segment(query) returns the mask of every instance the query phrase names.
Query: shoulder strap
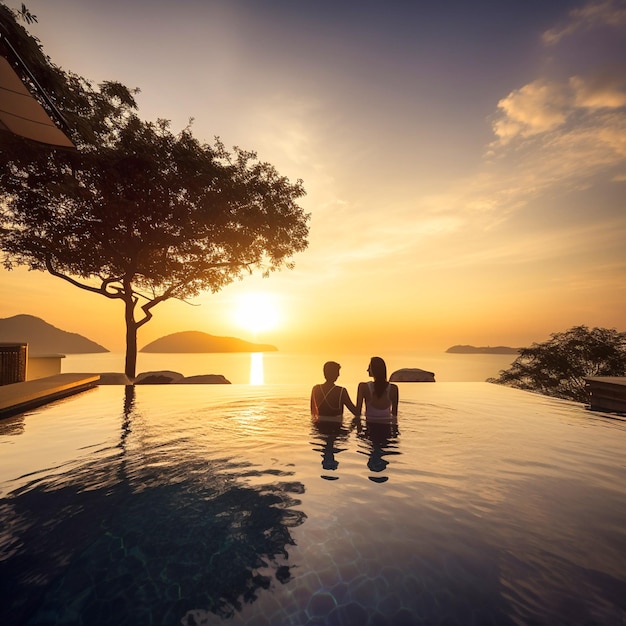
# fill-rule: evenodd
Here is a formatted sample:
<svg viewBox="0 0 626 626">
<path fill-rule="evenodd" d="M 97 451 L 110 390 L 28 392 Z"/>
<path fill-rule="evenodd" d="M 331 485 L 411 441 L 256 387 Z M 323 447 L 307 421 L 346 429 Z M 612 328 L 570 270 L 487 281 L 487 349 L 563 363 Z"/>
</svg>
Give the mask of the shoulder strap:
<svg viewBox="0 0 626 626">
<path fill-rule="evenodd" d="M 328 391 L 329 392 L 324 392 L 323 388 L 320 384 L 320 389 L 323 395 L 322 402 L 326 402 L 328 397 L 331 393 L 335 387 L 335 385 L 332 386 Z"/>
</svg>

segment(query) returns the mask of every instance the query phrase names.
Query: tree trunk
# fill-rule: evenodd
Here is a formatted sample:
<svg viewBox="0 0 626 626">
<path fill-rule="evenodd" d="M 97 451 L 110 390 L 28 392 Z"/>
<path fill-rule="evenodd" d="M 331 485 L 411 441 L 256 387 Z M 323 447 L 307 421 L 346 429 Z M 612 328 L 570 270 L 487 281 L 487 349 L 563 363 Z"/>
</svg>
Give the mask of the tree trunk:
<svg viewBox="0 0 626 626">
<path fill-rule="evenodd" d="M 137 350 L 137 333 L 138 325 L 135 320 L 134 313 L 136 302 L 132 294 L 127 294 L 124 300 L 125 304 L 126 343 L 125 369 L 125 373 L 129 380 L 133 381 L 136 374 Z"/>
</svg>

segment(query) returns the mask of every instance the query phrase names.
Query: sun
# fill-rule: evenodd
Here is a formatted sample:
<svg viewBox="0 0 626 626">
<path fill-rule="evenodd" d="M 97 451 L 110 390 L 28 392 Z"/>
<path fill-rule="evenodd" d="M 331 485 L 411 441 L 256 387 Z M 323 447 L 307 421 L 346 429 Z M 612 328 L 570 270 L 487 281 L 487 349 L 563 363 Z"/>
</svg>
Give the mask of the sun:
<svg viewBox="0 0 626 626">
<path fill-rule="evenodd" d="M 275 299 L 271 294 L 256 292 L 252 292 L 243 294 L 239 296 L 234 313 L 234 320 L 237 325 L 250 331 L 256 334 L 257 333 L 274 329 L 280 324 L 281 318 Z"/>
</svg>

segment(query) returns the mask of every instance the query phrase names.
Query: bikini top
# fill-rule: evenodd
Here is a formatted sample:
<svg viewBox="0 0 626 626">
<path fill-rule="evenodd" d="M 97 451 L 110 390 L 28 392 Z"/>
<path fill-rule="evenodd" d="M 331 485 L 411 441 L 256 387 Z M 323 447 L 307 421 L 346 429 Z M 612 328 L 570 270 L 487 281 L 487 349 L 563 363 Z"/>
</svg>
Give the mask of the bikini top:
<svg viewBox="0 0 626 626">
<path fill-rule="evenodd" d="M 384 397 L 382 396 L 376 396 L 374 395 L 375 389 L 375 383 L 372 381 L 367 382 L 370 392 L 371 396 L 379 398 Z M 390 392 L 391 385 L 388 383 L 386 388 L 384 394 L 391 405 Z"/>
<path fill-rule="evenodd" d="M 375 407 L 371 405 L 371 403 L 366 402 L 366 418 L 388 418 L 392 417 L 391 410 L 390 385 L 388 384 L 384 394 L 387 399 L 387 405 L 383 408 Z M 371 396 L 374 397 L 374 383 L 370 381 L 368 384 Z"/>
</svg>

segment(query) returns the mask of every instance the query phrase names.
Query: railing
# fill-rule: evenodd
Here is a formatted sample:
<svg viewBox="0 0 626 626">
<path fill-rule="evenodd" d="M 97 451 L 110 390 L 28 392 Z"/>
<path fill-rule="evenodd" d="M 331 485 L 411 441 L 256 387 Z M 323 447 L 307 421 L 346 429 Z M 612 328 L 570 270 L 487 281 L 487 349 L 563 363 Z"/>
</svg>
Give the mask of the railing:
<svg viewBox="0 0 626 626">
<path fill-rule="evenodd" d="M 0 343 L 0 385 L 6 385 L 19 382 L 26 381 L 28 356 L 28 345 L 25 343 Z"/>
<path fill-rule="evenodd" d="M 622 413 L 626 413 L 626 377 L 590 377 L 585 379 L 590 399 L 590 409 L 595 410 Z"/>
</svg>

